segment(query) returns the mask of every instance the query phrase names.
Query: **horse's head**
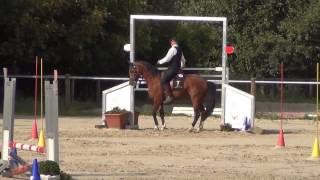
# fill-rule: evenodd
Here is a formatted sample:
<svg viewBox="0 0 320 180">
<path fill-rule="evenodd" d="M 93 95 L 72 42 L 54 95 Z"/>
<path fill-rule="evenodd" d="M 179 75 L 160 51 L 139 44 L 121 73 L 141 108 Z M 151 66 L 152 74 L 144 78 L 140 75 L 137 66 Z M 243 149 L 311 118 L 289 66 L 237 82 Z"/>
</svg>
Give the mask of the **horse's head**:
<svg viewBox="0 0 320 180">
<path fill-rule="evenodd" d="M 139 67 L 134 63 L 130 63 L 129 70 L 129 84 L 133 86 L 135 86 L 138 79 L 141 75 L 142 73 Z"/>
<path fill-rule="evenodd" d="M 131 63 L 130 62 L 129 69 L 129 75 L 130 79 L 129 81 L 130 85 L 136 86 L 136 83 L 140 77 L 143 77 L 146 81 L 148 84 L 148 79 L 153 79 L 151 78 L 158 77 L 159 75 L 159 73 L 157 69 L 149 63 L 145 61 L 137 61 L 139 62 Z"/>
</svg>

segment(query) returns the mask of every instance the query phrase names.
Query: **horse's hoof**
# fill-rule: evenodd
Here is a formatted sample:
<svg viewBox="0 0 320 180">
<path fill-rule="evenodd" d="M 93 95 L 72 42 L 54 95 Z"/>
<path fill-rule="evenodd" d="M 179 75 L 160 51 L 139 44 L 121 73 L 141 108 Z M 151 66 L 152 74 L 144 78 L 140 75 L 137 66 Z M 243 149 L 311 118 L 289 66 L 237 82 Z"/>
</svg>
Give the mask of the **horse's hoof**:
<svg viewBox="0 0 320 180">
<path fill-rule="evenodd" d="M 154 130 L 159 130 L 159 128 L 160 127 L 156 126 L 155 125 Z"/>
<path fill-rule="evenodd" d="M 192 127 L 191 128 L 190 127 L 188 131 L 190 132 L 193 132 L 194 130 L 194 128 Z"/>
<path fill-rule="evenodd" d="M 165 129 L 167 129 L 166 125 L 162 125 L 161 130 L 162 131 Z"/>
<path fill-rule="evenodd" d="M 203 128 L 199 128 L 195 131 L 199 133 L 200 132 L 204 129 Z"/>
<path fill-rule="evenodd" d="M 200 122 L 199 127 L 200 130 L 203 130 L 203 122 L 204 121 Z"/>
</svg>

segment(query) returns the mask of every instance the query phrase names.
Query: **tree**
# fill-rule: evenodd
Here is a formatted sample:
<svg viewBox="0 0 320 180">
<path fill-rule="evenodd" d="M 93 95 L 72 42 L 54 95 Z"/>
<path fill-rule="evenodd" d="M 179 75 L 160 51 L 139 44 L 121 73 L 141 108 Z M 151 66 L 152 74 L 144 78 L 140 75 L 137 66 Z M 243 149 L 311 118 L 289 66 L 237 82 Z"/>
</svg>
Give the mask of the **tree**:
<svg viewBox="0 0 320 180">
<path fill-rule="evenodd" d="M 186 1 L 177 1 L 177 5 L 181 10 L 181 14 L 190 14 L 200 16 L 226 16 L 228 19 L 228 41 L 234 44 L 237 63 L 231 66 L 232 70 L 237 77 L 250 76 L 261 78 L 272 77 L 279 77 L 278 63 L 285 62 L 288 73 L 292 71 L 292 77 L 310 75 L 307 71 L 315 60 L 319 58 L 319 47 L 317 44 L 319 37 L 319 8 L 319 2 L 315 0 L 309 1 L 291 1 L 285 0 L 275 1 L 262 1 L 250 0 L 248 1 L 234 0 L 226 2 L 217 0 L 215 1 L 203 1 L 188 0 Z"/>
</svg>

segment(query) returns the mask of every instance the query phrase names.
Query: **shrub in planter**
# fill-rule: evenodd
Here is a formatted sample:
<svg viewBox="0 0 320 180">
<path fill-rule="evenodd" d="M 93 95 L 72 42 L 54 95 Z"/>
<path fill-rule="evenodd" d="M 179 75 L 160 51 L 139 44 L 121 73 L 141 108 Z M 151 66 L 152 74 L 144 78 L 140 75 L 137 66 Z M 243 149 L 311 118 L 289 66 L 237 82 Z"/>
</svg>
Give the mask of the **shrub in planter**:
<svg viewBox="0 0 320 180">
<path fill-rule="evenodd" d="M 127 113 L 128 111 L 124 109 L 122 109 L 117 106 L 115 107 L 111 110 L 106 112 L 106 114 L 116 114 Z"/>
<path fill-rule="evenodd" d="M 60 175 L 60 168 L 58 164 L 54 161 L 46 160 L 47 161 L 43 161 L 39 162 L 39 173 L 41 174 L 54 176 L 56 175 Z"/>
</svg>

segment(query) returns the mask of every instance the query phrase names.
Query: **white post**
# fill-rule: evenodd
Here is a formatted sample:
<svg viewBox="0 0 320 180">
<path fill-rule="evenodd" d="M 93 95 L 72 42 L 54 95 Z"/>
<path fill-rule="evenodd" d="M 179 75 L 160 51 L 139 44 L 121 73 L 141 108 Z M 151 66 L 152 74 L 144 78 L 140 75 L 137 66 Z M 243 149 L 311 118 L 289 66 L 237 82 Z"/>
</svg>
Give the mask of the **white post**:
<svg viewBox="0 0 320 180">
<path fill-rule="evenodd" d="M 133 17 L 131 15 L 130 18 L 130 63 L 134 63 L 135 61 L 135 22 Z M 131 115 L 129 122 L 130 120 L 130 127 L 133 128 L 134 128 L 134 113 L 135 95 L 134 88 L 131 84 L 130 86 L 130 100 L 131 104 L 130 107 Z"/>
<path fill-rule="evenodd" d="M 3 138 L 2 153 L 2 160 L 7 161 L 9 160 L 9 135 L 10 131 L 8 130 L 3 130 Z"/>
<path fill-rule="evenodd" d="M 16 79 L 14 78 L 13 77 L 10 81 L 9 78 L 5 78 L 4 81 L 4 94 L 3 113 L 3 143 L 2 156 L 2 160 L 8 161 L 9 159 L 9 142 L 13 140 L 14 119 L 15 103 L 15 99 Z"/>
<path fill-rule="evenodd" d="M 226 49 L 226 38 L 227 24 L 227 20 L 226 17 L 223 21 L 223 33 L 222 50 L 222 69 L 223 69 L 222 73 L 222 77 L 221 100 L 221 111 L 222 109 L 221 116 L 221 124 L 224 124 L 225 122 L 225 98 L 226 100 L 225 93 L 225 88 L 223 87 L 226 83 L 226 74 L 227 76 L 226 69 L 227 68 L 226 65 L 227 60 Z"/>
<path fill-rule="evenodd" d="M 7 78 L 7 68 L 3 68 L 4 79 Z"/>
<path fill-rule="evenodd" d="M 45 122 L 46 128 L 45 127 L 46 132 L 46 151 L 47 159 L 59 163 L 59 136 L 58 127 L 59 129 L 58 120 L 58 82 L 56 78 L 55 78 L 51 85 L 50 81 L 45 81 L 45 109 L 45 116 L 46 124 Z"/>
</svg>

